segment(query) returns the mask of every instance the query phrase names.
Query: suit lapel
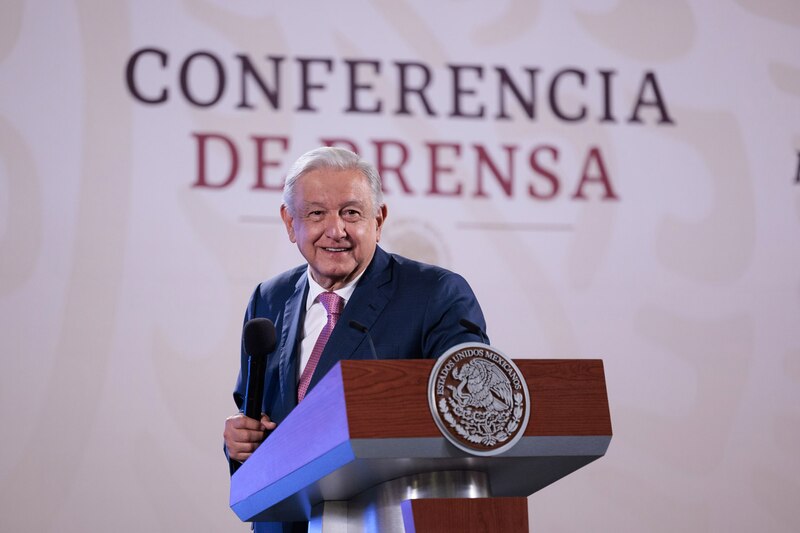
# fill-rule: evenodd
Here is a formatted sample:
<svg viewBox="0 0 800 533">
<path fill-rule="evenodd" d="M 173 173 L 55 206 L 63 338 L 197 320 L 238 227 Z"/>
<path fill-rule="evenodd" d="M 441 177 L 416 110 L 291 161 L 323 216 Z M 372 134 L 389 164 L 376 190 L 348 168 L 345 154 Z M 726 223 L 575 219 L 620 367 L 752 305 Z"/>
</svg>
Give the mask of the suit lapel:
<svg viewBox="0 0 800 533">
<path fill-rule="evenodd" d="M 327 343 L 312 377 L 309 387 L 313 387 L 338 361 L 351 358 L 362 342 L 366 342 L 364 334 L 349 326 L 349 321 L 354 320 L 371 329 L 383 310 L 390 300 L 395 286 L 390 283 L 392 279 L 391 259 L 389 255 L 380 248 L 376 248 L 375 255 L 370 265 L 362 276 Z"/>
<path fill-rule="evenodd" d="M 295 286 L 295 291 L 285 304 L 283 317 L 284 317 L 280 343 L 280 365 L 279 370 L 281 395 L 284 405 L 294 407 L 297 402 L 297 359 L 296 355 L 297 345 L 300 333 L 300 321 L 304 314 L 305 297 L 307 292 L 307 272 L 304 272 L 299 278 Z"/>
</svg>

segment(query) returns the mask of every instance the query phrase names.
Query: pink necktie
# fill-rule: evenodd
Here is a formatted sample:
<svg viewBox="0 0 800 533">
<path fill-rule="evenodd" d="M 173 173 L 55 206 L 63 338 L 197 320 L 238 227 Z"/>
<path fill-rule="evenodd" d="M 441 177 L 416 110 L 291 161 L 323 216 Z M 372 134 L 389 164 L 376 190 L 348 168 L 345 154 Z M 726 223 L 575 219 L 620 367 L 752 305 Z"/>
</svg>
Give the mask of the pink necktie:
<svg viewBox="0 0 800 533">
<path fill-rule="evenodd" d="M 344 302 L 343 298 L 332 292 L 323 292 L 317 297 L 327 311 L 327 322 L 323 328 L 314 346 L 309 360 L 300 378 L 298 385 L 298 403 L 303 400 L 320 357 L 342 311 Z"/>
</svg>

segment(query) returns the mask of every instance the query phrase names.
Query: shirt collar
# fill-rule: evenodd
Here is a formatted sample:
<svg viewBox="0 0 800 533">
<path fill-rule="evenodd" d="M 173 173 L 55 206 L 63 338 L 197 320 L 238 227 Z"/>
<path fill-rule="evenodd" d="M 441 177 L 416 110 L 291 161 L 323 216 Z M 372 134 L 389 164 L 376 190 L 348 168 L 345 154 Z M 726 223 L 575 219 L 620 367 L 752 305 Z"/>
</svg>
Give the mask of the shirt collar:
<svg viewBox="0 0 800 533">
<path fill-rule="evenodd" d="M 308 266 L 307 271 L 307 277 L 309 284 L 309 289 L 306 301 L 306 311 L 310 308 L 322 292 L 326 292 L 326 290 L 314 280 Z M 359 275 L 346 285 L 332 292 L 344 299 L 344 305 L 346 305 L 355 289 L 357 283 L 363 274 L 363 270 Z"/>
</svg>

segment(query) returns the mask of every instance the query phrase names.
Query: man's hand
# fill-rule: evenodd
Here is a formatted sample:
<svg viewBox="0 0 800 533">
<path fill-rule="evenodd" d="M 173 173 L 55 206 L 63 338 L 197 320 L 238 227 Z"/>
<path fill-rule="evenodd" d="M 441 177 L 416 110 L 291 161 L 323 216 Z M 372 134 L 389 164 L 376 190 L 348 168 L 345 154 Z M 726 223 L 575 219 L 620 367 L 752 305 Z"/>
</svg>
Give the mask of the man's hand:
<svg viewBox="0 0 800 533">
<path fill-rule="evenodd" d="M 247 417 L 242 413 L 238 413 L 227 418 L 225 422 L 225 427 L 223 435 L 228 454 L 231 459 L 241 462 L 243 462 L 250 457 L 264 439 L 266 432 L 275 429 L 277 424 L 271 421 L 267 415 L 262 414 L 260 421 Z"/>
</svg>

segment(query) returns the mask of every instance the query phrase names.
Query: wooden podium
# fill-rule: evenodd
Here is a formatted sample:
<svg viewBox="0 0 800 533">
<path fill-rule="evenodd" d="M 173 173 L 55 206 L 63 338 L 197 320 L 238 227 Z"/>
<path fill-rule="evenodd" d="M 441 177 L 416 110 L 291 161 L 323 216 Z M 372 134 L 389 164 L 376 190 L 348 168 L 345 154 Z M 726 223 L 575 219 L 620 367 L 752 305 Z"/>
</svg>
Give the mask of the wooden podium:
<svg viewBox="0 0 800 533">
<path fill-rule="evenodd" d="M 433 419 L 428 404 L 428 382 L 434 360 L 375 360 L 371 361 L 340 361 L 231 477 L 230 506 L 242 521 L 310 521 L 309 531 L 381 531 L 437 531 L 528 531 L 527 496 L 606 454 L 612 432 L 602 360 L 513 360 L 524 375 L 530 392 L 531 416 L 523 436 L 513 448 L 497 456 L 478 457 L 457 449 L 442 436 Z"/>
</svg>

